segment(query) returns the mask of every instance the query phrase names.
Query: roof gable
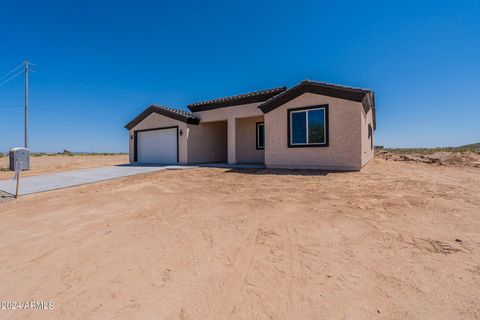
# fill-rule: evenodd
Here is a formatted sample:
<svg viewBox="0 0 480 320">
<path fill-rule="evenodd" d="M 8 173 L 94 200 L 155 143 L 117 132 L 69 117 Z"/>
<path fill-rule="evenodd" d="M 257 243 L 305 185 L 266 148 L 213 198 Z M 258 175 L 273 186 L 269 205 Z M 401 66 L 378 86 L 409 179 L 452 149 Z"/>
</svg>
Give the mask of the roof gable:
<svg viewBox="0 0 480 320">
<path fill-rule="evenodd" d="M 200 119 L 190 112 L 178 109 L 169 108 L 169 107 L 155 105 L 151 105 L 131 121 L 127 124 L 125 126 L 128 130 L 132 129 L 150 115 L 150 114 L 155 113 L 168 117 L 172 119 L 187 123 L 188 124 L 192 124 L 199 125 Z"/>
<path fill-rule="evenodd" d="M 317 82 L 305 80 L 299 84 L 279 94 L 274 96 L 257 107 L 264 113 L 267 113 L 305 93 L 312 93 L 357 102 L 361 102 L 366 113 L 372 108 L 373 116 L 373 120 L 374 128 L 376 128 L 375 107 L 375 100 L 373 91 L 366 89 L 355 88 L 336 85 L 321 82 Z"/>
<path fill-rule="evenodd" d="M 189 104 L 187 107 L 193 112 L 197 112 L 211 110 L 224 107 L 240 105 L 253 103 L 258 102 L 263 102 L 273 97 L 286 90 L 286 87 L 278 87 L 280 88 L 275 88 L 264 90 L 247 93 L 238 95 L 221 98 Z"/>
</svg>

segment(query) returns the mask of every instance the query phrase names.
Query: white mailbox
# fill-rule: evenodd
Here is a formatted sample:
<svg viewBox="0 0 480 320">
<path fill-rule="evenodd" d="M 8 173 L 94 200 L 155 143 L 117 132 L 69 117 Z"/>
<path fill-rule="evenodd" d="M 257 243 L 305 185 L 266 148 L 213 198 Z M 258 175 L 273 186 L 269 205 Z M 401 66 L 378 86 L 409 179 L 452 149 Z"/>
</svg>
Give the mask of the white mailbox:
<svg viewBox="0 0 480 320">
<path fill-rule="evenodd" d="M 26 148 L 17 147 L 15 148 L 10 149 L 9 154 L 10 166 L 10 170 L 16 171 L 17 170 L 29 170 L 30 168 L 30 150 Z"/>
</svg>

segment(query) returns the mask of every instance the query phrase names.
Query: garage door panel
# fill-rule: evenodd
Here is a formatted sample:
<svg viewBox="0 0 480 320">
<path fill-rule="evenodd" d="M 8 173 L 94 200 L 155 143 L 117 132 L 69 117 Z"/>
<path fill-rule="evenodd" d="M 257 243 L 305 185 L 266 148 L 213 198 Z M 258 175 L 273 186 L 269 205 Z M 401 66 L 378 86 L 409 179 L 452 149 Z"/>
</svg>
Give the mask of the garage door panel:
<svg viewBox="0 0 480 320">
<path fill-rule="evenodd" d="M 138 162 L 144 163 L 172 164 L 177 163 L 177 128 L 171 128 L 167 129 L 163 129 L 137 132 L 137 146 Z"/>
</svg>

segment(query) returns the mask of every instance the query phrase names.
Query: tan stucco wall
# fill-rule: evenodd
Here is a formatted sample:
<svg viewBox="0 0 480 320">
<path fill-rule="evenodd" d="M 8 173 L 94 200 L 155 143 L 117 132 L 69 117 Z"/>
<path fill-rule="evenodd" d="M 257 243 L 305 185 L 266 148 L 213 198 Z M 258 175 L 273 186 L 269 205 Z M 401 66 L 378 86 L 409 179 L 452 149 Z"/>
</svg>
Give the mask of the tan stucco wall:
<svg viewBox="0 0 480 320">
<path fill-rule="evenodd" d="M 188 162 L 191 163 L 220 162 L 227 162 L 227 121 L 219 121 L 217 122 L 200 123 L 200 125 L 188 125 L 189 130 L 188 143 Z"/>
<path fill-rule="evenodd" d="M 263 122 L 263 116 L 257 116 L 259 117 L 254 117 L 237 119 L 236 124 L 236 161 L 239 163 L 264 163 L 264 150 L 256 150 L 256 122 Z"/>
<path fill-rule="evenodd" d="M 237 158 L 236 154 L 237 148 L 237 128 L 236 123 L 243 118 L 250 117 L 263 117 L 263 113 L 257 107 L 260 103 L 248 104 L 221 108 L 207 111 L 197 112 L 196 114 L 201 120 L 200 126 L 188 125 L 182 122 L 154 113 L 150 115 L 130 131 L 131 136 L 134 130 L 138 130 L 179 125 L 179 129 L 190 128 L 187 142 L 186 133 L 179 137 L 179 159 L 181 164 L 221 161 L 228 161 L 230 163 L 237 163 Z M 253 151 L 249 147 L 245 152 L 241 150 L 242 161 L 247 162 L 263 162 L 263 154 L 255 149 L 255 128 L 253 128 Z M 130 162 L 133 162 L 133 140 L 130 140 Z M 227 159 L 224 158 L 227 153 Z"/>
<path fill-rule="evenodd" d="M 372 147 L 374 144 L 373 115 L 373 112 L 371 108 L 368 112 L 369 113 L 365 113 L 363 107 L 362 109 L 361 129 L 362 141 L 362 167 L 372 159 L 374 155 L 374 151 Z M 371 140 L 368 136 L 368 127 L 370 123 L 372 129 L 372 133 Z"/>
<path fill-rule="evenodd" d="M 202 122 L 218 121 L 236 118 L 241 118 L 259 116 L 264 116 L 261 110 L 257 108 L 260 103 L 254 103 L 250 104 L 226 107 L 205 111 L 198 112 L 194 113 L 200 118 Z"/>
<path fill-rule="evenodd" d="M 129 130 L 129 158 L 130 162 L 134 162 L 134 141 L 130 137 L 133 137 L 134 131 L 137 130 L 149 129 L 166 127 L 173 126 L 177 126 L 185 132 L 187 125 L 186 123 L 179 121 L 160 115 L 156 113 L 152 113 L 135 127 Z M 183 164 L 187 164 L 187 144 L 186 135 L 184 134 L 178 137 L 179 139 L 179 163 Z"/>
<path fill-rule="evenodd" d="M 306 93 L 288 102 L 284 105 L 264 115 L 257 107 L 260 103 L 229 107 L 196 113 L 201 119 L 201 125 L 188 125 L 182 122 L 154 113 L 150 115 L 139 124 L 129 131 L 129 137 L 136 130 L 176 126 L 183 130 L 183 135 L 179 137 L 179 162 L 183 164 L 219 161 L 254 163 L 265 163 L 267 167 L 296 168 L 315 168 L 345 170 L 358 170 L 373 158 L 373 152 L 368 134 L 368 124 L 372 124 L 372 110 L 365 114 L 361 103 L 313 94 Z M 288 148 L 287 133 L 287 109 L 301 107 L 329 104 L 329 147 Z M 261 122 L 265 121 L 265 134 L 266 144 L 265 151 L 256 149 L 256 122 Z M 133 139 L 129 138 L 130 162 L 133 162 Z M 185 131 L 189 128 L 188 139 Z"/>
<path fill-rule="evenodd" d="M 265 150 L 265 163 L 267 167 L 300 168 L 314 168 L 338 170 L 359 170 L 362 165 L 361 140 L 361 111 L 362 107 L 361 103 L 313 94 L 306 93 L 265 114 L 266 145 Z M 301 107 L 329 104 L 329 147 L 288 148 L 287 133 L 287 109 Z"/>
</svg>

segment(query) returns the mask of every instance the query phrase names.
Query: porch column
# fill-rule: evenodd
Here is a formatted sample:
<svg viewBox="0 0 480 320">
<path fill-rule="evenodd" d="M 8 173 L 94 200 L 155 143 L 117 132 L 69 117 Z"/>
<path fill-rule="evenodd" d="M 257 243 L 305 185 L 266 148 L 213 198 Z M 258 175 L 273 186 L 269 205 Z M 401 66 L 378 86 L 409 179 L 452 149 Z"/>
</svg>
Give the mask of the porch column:
<svg viewBox="0 0 480 320">
<path fill-rule="evenodd" d="M 236 162 L 236 119 L 234 118 L 228 118 L 227 138 L 228 158 L 228 163 L 231 164 L 235 164 Z"/>
</svg>

